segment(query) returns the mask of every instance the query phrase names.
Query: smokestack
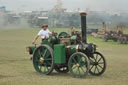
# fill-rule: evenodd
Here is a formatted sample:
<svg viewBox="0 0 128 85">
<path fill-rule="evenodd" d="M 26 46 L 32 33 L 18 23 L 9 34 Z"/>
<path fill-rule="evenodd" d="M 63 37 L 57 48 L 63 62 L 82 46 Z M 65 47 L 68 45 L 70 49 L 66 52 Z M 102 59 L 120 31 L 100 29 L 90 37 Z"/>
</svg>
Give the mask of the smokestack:
<svg viewBox="0 0 128 85">
<path fill-rule="evenodd" d="M 87 38 L 86 33 L 87 35 L 86 30 L 87 30 L 86 25 L 86 19 L 87 13 L 83 12 L 84 13 L 80 13 L 81 19 L 81 25 L 82 37 L 82 41 L 83 43 L 87 43 Z"/>
</svg>

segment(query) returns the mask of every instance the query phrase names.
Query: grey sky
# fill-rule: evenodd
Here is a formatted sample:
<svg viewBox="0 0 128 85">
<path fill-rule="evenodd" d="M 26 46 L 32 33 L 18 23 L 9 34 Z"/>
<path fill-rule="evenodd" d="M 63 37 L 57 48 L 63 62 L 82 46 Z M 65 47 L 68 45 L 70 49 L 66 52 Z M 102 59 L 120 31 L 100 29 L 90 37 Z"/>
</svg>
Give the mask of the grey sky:
<svg viewBox="0 0 128 85">
<path fill-rule="evenodd" d="M 93 10 L 106 10 L 110 9 L 115 10 L 122 10 L 126 11 L 127 10 L 128 12 L 128 0 L 62 0 L 63 4 L 63 5 L 64 8 L 68 8 L 69 10 L 73 10 L 77 8 L 81 8 L 82 10 L 86 8 L 91 8 Z M 33 10 L 42 8 L 45 9 L 50 9 L 56 4 L 56 0 L 0 0 L 0 5 L 4 5 L 7 6 L 7 9 L 18 10 L 16 9 L 21 10 Z"/>
</svg>

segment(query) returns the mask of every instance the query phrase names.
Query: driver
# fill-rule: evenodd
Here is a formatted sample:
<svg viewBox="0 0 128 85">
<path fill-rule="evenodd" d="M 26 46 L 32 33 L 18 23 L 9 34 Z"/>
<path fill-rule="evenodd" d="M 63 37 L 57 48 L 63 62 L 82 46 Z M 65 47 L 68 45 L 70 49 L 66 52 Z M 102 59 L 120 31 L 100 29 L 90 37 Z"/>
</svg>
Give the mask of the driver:
<svg viewBox="0 0 128 85">
<path fill-rule="evenodd" d="M 39 36 L 41 37 L 42 41 L 45 40 L 47 40 L 49 37 L 50 36 L 53 34 L 48 30 L 48 25 L 43 25 L 42 28 L 35 37 L 33 41 L 32 40 L 32 44 L 36 44 L 35 43 Z"/>
</svg>

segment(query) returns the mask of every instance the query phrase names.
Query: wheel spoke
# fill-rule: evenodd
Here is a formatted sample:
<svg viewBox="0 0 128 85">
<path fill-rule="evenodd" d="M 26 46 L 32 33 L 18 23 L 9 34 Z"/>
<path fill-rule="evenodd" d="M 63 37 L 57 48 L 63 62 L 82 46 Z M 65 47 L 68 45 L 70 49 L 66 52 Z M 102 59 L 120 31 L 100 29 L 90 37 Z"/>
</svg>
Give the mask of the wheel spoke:
<svg viewBox="0 0 128 85">
<path fill-rule="evenodd" d="M 96 61 L 97 61 L 98 55 L 97 53 L 96 57 Z"/>
<path fill-rule="evenodd" d="M 40 67 L 39 69 L 41 72 L 42 66 L 38 66 Z"/>
<path fill-rule="evenodd" d="M 97 66 L 96 67 L 99 74 L 99 70 Z"/>
<path fill-rule="evenodd" d="M 86 60 L 82 65 L 86 67 L 87 69 L 88 65 L 87 61 Z"/>
<path fill-rule="evenodd" d="M 37 63 L 41 66 L 45 64 L 43 63 Z"/>
<path fill-rule="evenodd" d="M 92 62 L 94 61 L 90 59 L 90 65 L 93 65 L 94 62 Z"/>
<path fill-rule="evenodd" d="M 93 62 L 96 62 L 96 60 L 95 57 L 93 56 L 93 58 L 89 60 L 92 60 Z M 92 59 L 93 59 L 93 60 Z"/>
<path fill-rule="evenodd" d="M 37 61 L 41 58 L 39 56 L 35 56 L 37 57 L 33 60 Z"/>
<path fill-rule="evenodd" d="M 81 67 L 80 67 L 83 72 L 85 72 L 83 68 Z"/>
<path fill-rule="evenodd" d="M 48 49 L 46 49 L 43 55 L 44 58 L 46 54 L 48 50 Z"/>
<path fill-rule="evenodd" d="M 90 71 L 94 66 L 93 64 L 92 67 L 91 66 Z"/>
<path fill-rule="evenodd" d="M 79 76 L 80 74 L 80 70 L 78 66 Z"/>
<path fill-rule="evenodd" d="M 46 72 L 46 64 L 44 67 L 44 72 Z"/>
<path fill-rule="evenodd" d="M 39 56 L 42 57 L 41 54 L 40 50 L 38 50 Z"/>
<path fill-rule="evenodd" d="M 47 61 L 52 60 L 52 58 L 48 58 L 44 60 L 49 60 Z"/>
<path fill-rule="evenodd" d="M 104 62 L 100 62 L 97 64 L 104 64 Z"/>
<path fill-rule="evenodd" d="M 35 62 L 36 64 L 40 65 L 40 63 L 37 59 Z"/>
<path fill-rule="evenodd" d="M 95 58 L 89 58 L 93 61 L 95 61 Z"/>
<path fill-rule="evenodd" d="M 79 65 L 80 63 L 82 60 L 82 59 L 81 57 L 80 59 L 77 60 L 79 60 L 78 63 Z"/>
<path fill-rule="evenodd" d="M 76 64 L 75 63 L 70 62 L 71 67 L 72 66 Z"/>
<path fill-rule="evenodd" d="M 37 63 L 40 61 L 38 60 L 34 61 Z"/>
<path fill-rule="evenodd" d="M 47 64 L 46 62 L 47 65 L 51 65 L 51 63 L 47 61 L 46 60 Z"/>
<path fill-rule="evenodd" d="M 96 65 L 95 68 L 94 73 L 96 73 Z"/>
<path fill-rule="evenodd" d="M 99 65 L 98 66 L 103 69 L 103 67 Z"/>
<path fill-rule="evenodd" d="M 103 58 L 101 58 L 96 62 L 98 62 Z"/>
<path fill-rule="evenodd" d="M 77 62 L 74 58 L 73 56 L 73 59 L 76 65 Z"/>
<path fill-rule="evenodd" d="M 45 49 L 41 49 L 40 53 L 43 58 L 43 50 Z"/>
<path fill-rule="evenodd" d="M 78 66 L 75 66 L 71 69 L 74 69 Z"/>
<path fill-rule="evenodd" d="M 78 69 L 77 67 L 76 73 L 77 75 Z"/>
</svg>

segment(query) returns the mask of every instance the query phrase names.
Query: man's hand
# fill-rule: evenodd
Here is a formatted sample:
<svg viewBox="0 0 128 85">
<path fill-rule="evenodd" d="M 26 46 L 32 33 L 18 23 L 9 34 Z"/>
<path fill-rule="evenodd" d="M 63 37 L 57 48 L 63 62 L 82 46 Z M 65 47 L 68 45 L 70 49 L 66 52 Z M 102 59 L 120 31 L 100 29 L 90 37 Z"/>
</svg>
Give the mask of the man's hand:
<svg viewBox="0 0 128 85">
<path fill-rule="evenodd" d="M 48 35 L 51 37 L 52 37 L 52 34 Z"/>
<path fill-rule="evenodd" d="M 32 44 L 35 44 L 35 41 L 32 41 Z"/>
<path fill-rule="evenodd" d="M 36 44 L 35 43 L 39 36 L 37 35 L 32 42 L 32 44 Z"/>
</svg>

